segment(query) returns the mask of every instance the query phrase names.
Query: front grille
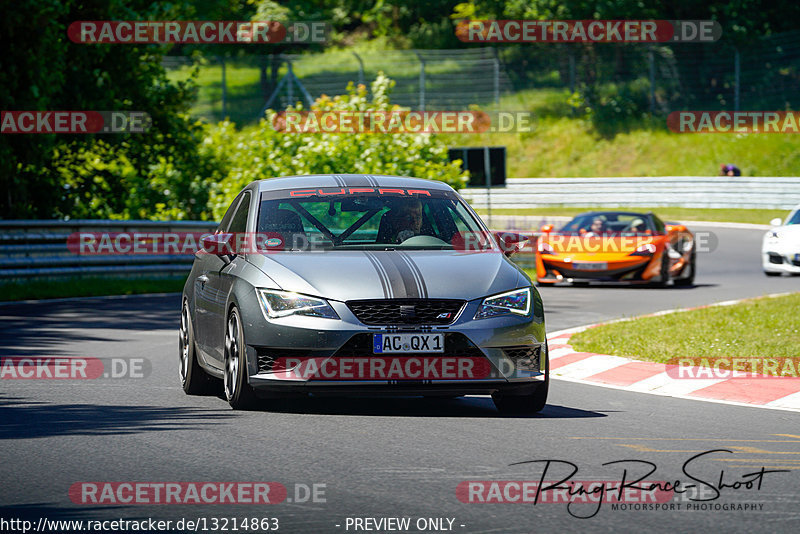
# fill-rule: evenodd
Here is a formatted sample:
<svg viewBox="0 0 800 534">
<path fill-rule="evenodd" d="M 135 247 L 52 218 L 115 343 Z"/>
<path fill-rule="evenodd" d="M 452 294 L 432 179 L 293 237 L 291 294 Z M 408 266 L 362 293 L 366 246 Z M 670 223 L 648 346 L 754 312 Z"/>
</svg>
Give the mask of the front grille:
<svg viewBox="0 0 800 534">
<path fill-rule="evenodd" d="M 276 362 L 280 359 L 293 358 L 305 358 L 315 356 L 314 352 L 309 350 L 291 349 L 274 349 L 262 347 L 256 347 L 257 357 L 258 373 L 272 372 Z"/>
<path fill-rule="evenodd" d="M 515 366 L 519 369 L 523 369 L 527 370 L 536 371 L 540 371 L 540 347 L 524 346 L 520 346 L 518 347 L 509 347 L 503 348 L 505 355 L 514 362 Z"/>
<path fill-rule="evenodd" d="M 782 256 L 778 254 L 773 253 L 769 253 L 769 262 L 773 264 L 782 264 L 784 260 Z"/>
<path fill-rule="evenodd" d="M 384 325 L 417 324 L 444 325 L 453 323 L 465 304 L 464 300 L 446 299 L 383 299 L 381 300 L 368 300 L 348 301 L 347 305 L 360 322 L 369 325 Z"/>
<path fill-rule="evenodd" d="M 449 332 L 444 334 L 444 353 L 429 353 L 428 356 L 455 357 L 485 357 L 484 353 L 465 336 L 463 334 L 454 332 Z M 353 335 L 334 355 L 334 357 L 372 357 L 376 355 L 373 352 L 373 334 L 367 333 Z M 418 353 L 406 353 L 398 356 L 418 356 Z"/>
</svg>

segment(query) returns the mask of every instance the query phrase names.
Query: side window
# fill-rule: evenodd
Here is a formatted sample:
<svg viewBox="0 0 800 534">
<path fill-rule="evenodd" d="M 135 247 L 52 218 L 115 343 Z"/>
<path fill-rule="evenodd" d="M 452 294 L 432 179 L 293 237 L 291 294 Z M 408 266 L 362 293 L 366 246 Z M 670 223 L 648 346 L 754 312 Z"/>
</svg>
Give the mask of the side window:
<svg viewBox="0 0 800 534">
<path fill-rule="evenodd" d="M 231 204 L 222 219 L 217 229 L 216 233 L 221 233 L 226 232 L 232 218 L 242 196 L 238 196 Z"/>
<path fill-rule="evenodd" d="M 657 233 L 662 234 L 666 233 L 665 225 L 657 216 L 653 215 L 652 218 Z"/>
<path fill-rule="evenodd" d="M 250 203 L 250 192 L 246 191 L 243 196 L 242 200 L 233 217 L 227 232 L 232 233 L 241 233 L 246 232 Z"/>
</svg>

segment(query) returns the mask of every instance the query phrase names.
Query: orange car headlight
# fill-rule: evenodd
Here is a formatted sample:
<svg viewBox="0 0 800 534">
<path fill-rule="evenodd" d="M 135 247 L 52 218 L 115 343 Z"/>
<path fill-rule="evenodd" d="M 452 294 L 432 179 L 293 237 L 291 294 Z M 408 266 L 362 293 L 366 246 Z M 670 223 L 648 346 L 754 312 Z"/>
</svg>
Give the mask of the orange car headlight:
<svg viewBox="0 0 800 534">
<path fill-rule="evenodd" d="M 630 254 L 630 256 L 650 256 L 656 252 L 656 247 L 653 243 L 649 243 L 638 247 L 635 251 Z"/>
</svg>

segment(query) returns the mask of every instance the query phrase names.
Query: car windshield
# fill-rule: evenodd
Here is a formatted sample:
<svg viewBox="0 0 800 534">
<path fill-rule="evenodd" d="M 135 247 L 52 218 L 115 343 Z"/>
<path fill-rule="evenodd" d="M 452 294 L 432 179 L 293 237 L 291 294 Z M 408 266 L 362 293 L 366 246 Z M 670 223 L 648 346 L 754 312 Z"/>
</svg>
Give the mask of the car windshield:
<svg viewBox="0 0 800 534">
<path fill-rule="evenodd" d="M 322 189 L 263 192 L 258 215 L 257 231 L 273 241 L 278 250 L 341 249 L 381 250 L 390 249 L 448 249 L 493 250 L 491 240 L 484 228 L 455 194 L 445 191 L 394 189 L 378 189 L 371 192 L 366 187 L 352 194 L 353 189 Z"/>
<path fill-rule="evenodd" d="M 800 225 L 800 210 L 797 210 L 793 215 L 786 223 L 786 225 Z"/>
<path fill-rule="evenodd" d="M 606 212 L 604 213 L 591 213 L 578 215 L 564 226 L 559 232 L 566 234 L 593 235 L 629 235 L 652 234 L 656 232 L 648 215 L 633 213 L 622 213 Z"/>
</svg>

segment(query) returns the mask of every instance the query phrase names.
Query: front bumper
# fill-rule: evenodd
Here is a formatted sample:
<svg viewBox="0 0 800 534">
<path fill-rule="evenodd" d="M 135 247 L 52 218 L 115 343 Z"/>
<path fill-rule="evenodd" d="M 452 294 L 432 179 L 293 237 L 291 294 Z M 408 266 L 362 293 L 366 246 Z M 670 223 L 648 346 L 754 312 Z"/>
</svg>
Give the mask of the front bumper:
<svg viewBox="0 0 800 534">
<path fill-rule="evenodd" d="M 650 267 L 653 263 L 651 257 L 644 257 L 622 262 L 614 262 L 608 263 L 608 268 L 601 270 L 581 270 L 572 268 L 571 262 L 555 261 L 543 259 L 539 260 L 541 273 L 538 278 L 539 283 L 552 283 L 576 281 L 645 283 L 650 281 L 652 275 Z"/>
<path fill-rule="evenodd" d="M 769 272 L 780 272 L 794 274 L 800 274 L 800 249 L 794 250 L 790 250 L 774 248 L 767 248 L 762 253 L 762 262 L 763 270 Z"/>
<path fill-rule="evenodd" d="M 296 394 L 443 395 L 490 394 L 499 391 L 515 394 L 528 393 L 545 381 L 546 355 L 544 319 L 540 300 L 534 291 L 532 310 L 528 317 L 504 316 L 473 320 L 481 300 L 468 301 L 454 322 L 446 326 L 412 325 L 400 327 L 369 326 L 361 323 L 343 302 L 329 301 L 339 316 L 340 320 L 293 316 L 277 319 L 267 319 L 263 314 L 256 299 L 245 304 L 250 313 L 242 317 L 247 351 L 249 383 L 260 396 Z M 434 367 L 468 360 L 484 371 L 443 377 L 434 372 L 420 377 L 385 375 L 353 378 L 349 375 L 311 375 L 297 371 L 312 359 L 318 367 L 344 369 L 344 362 L 368 365 L 377 358 L 386 358 L 408 363 L 414 359 L 426 362 Z M 423 333 L 444 334 L 444 353 L 372 354 L 372 335 L 383 333 Z"/>
</svg>

